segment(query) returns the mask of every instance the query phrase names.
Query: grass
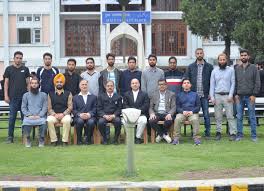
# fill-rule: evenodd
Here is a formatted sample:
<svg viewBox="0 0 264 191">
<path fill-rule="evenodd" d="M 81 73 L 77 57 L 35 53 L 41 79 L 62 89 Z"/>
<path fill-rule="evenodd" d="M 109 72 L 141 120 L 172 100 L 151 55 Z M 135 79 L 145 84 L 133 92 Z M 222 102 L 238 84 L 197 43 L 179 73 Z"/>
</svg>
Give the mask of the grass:
<svg viewBox="0 0 264 191">
<path fill-rule="evenodd" d="M 43 148 L 38 148 L 35 142 L 32 148 L 29 149 L 24 147 L 21 142 L 21 129 L 15 129 L 16 138 L 15 144 L 9 145 L 4 143 L 7 134 L 7 130 L 0 130 L 0 177 L 11 176 L 53 176 L 56 180 L 73 181 L 97 181 L 120 180 L 140 181 L 155 180 L 171 180 L 180 179 L 184 172 L 207 170 L 238 169 L 244 167 L 264 167 L 263 158 L 264 160 L 264 154 L 263 150 L 264 146 L 264 131 L 262 126 L 258 128 L 259 142 L 253 143 L 250 139 L 248 126 L 245 129 L 246 136 L 244 140 L 240 142 L 230 142 L 226 136 L 219 142 L 212 140 L 206 141 L 202 139 L 202 145 L 198 146 L 194 146 L 190 137 L 183 137 L 180 145 L 175 146 L 164 143 L 158 144 L 135 145 L 135 160 L 137 176 L 127 178 L 125 174 L 126 160 L 126 145 L 122 144 L 117 146 L 112 145 L 70 146 L 66 148 L 62 147 L 55 147 L 47 146 Z M 200 128 L 202 133 L 203 127 Z"/>
</svg>

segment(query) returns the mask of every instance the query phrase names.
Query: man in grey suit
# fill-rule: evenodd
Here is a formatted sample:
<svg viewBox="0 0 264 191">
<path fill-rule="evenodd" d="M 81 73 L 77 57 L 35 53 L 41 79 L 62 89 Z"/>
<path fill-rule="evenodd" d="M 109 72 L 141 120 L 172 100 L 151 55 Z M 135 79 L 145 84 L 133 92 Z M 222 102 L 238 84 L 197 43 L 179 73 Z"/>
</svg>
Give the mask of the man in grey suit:
<svg viewBox="0 0 264 191">
<path fill-rule="evenodd" d="M 172 91 L 167 90 L 167 83 L 165 79 L 161 79 L 158 81 L 159 91 L 154 94 L 151 98 L 150 102 L 149 115 L 150 115 L 149 120 L 150 127 L 156 130 L 157 132 L 156 142 L 160 142 L 163 138 L 169 143 L 171 142 L 171 138 L 168 134 L 168 128 L 170 128 L 173 123 L 173 120 L 176 109 L 175 97 L 175 93 L 171 92 Z M 164 125 L 163 126 L 157 125 L 158 121 L 164 121 Z"/>
</svg>

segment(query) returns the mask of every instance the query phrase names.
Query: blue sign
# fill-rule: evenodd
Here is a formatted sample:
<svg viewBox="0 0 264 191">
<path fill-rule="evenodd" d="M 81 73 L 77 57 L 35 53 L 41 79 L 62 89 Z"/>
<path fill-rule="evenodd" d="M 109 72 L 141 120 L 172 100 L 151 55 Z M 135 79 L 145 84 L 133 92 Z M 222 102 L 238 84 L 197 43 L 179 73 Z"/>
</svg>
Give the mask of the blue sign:
<svg viewBox="0 0 264 191">
<path fill-rule="evenodd" d="M 151 12 L 149 11 L 127 11 L 125 12 L 126 18 L 126 23 L 131 24 L 151 24 Z M 122 23 L 122 16 L 123 12 L 119 11 L 114 12 L 106 11 L 107 12 L 102 12 L 102 23 L 105 24 L 118 24 Z"/>
</svg>

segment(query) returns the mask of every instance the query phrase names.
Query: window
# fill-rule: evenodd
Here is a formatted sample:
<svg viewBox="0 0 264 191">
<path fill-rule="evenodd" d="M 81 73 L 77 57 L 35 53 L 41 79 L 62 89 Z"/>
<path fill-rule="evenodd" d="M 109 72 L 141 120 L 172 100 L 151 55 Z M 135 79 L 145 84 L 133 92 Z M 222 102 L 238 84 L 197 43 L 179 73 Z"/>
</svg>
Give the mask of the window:
<svg viewBox="0 0 264 191">
<path fill-rule="evenodd" d="M 33 32 L 34 30 L 33 39 L 34 43 L 40 43 L 41 42 L 40 38 L 41 39 L 40 29 L 34 29 Z"/>
<path fill-rule="evenodd" d="M 18 40 L 19 44 L 30 44 L 31 42 L 31 29 L 18 29 Z"/>
<path fill-rule="evenodd" d="M 179 0 L 152 0 L 152 10 L 155 11 L 178 11 L 179 9 Z"/>
<path fill-rule="evenodd" d="M 25 17 L 28 19 L 26 20 L 30 22 L 31 20 L 32 22 L 32 17 L 30 16 Z"/>
<path fill-rule="evenodd" d="M 40 16 L 38 15 L 34 15 L 34 21 L 36 22 L 40 21 Z"/>
<path fill-rule="evenodd" d="M 23 22 L 24 20 L 24 16 L 19 16 L 18 19 L 19 22 Z"/>
</svg>

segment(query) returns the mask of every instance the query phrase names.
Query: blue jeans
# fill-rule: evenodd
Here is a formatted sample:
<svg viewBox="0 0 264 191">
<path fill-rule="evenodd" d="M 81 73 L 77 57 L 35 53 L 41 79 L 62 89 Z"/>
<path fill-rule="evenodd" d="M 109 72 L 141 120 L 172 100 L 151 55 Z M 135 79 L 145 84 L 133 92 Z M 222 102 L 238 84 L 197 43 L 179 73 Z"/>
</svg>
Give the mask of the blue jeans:
<svg viewBox="0 0 264 191">
<path fill-rule="evenodd" d="M 241 137 L 243 137 L 243 117 L 244 109 L 245 105 L 248 109 L 248 112 L 250 124 L 251 130 L 251 136 L 252 138 L 256 138 L 256 124 L 255 107 L 255 103 L 251 104 L 249 97 L 251 96 L 239 96 L 239 103 L 236 103 L 237 117 L 237 135 Z"/>
<path fill-rule="evenodd" d="M 209 101 L 207 97 L 201 97 L 200 100 L 201 105 L 204 119 L 205 131 L 205 136 L 210 136 L 210 132 L 211 126 L 210 122 L 209 109 L 208 110 L 209 106 Z"/>
<path fill-rule="evenodd" d="M 43 125 L 39 125 L 39 138 L 42 138 L 44 141 L 45 135 L 45 131 L 46 133 L 47 125 L 45 124 L 41 124 Z M 26 137 L 30 137 L 31 131 L 31 130 L 33 126 L 28 125 L 24 125 L 23 128 L 24 132 L 26 136 Z"/>
<path fill-rule="evenodd" d="M 9 114 L 9 119 L 8 134 L 8 138 L 13 139 L 14 135 L 14 130 L 15 124 L 17 113 L 19 110 L 20 112 L 22 121 L 23 119 L 23 115 L 21 111 L 22 98 L 12 98 L 10 101 L 9 105 L 10 109 Z"/>
</svg>

